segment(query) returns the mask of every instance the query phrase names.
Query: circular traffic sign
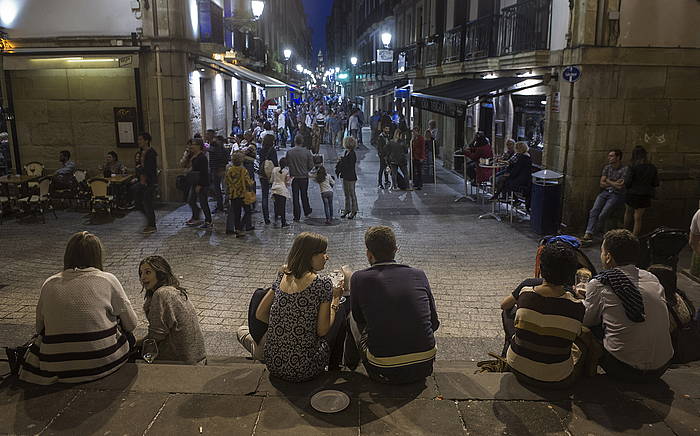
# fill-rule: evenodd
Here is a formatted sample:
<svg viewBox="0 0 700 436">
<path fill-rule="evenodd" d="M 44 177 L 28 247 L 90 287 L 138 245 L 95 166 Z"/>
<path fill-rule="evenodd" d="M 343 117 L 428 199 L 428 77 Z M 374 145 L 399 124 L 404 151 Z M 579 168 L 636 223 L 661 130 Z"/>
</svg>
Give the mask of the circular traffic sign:
<svg viewBox="0 0 700 436">
<path fill-rule="evenodd" d="M 564 69 L 562 73 L 562 77 L 567 81 L 571 83 L 573 83 L 580 79 L 581 75 L 581 70 L 576 66 L 569 66 Z"/>
</svg>

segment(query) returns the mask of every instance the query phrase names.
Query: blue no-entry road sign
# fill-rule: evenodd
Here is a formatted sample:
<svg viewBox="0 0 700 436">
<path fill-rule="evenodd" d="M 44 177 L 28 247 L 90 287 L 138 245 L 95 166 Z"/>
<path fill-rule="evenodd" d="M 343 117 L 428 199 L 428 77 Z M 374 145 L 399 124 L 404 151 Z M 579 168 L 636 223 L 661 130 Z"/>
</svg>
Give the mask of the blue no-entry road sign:
<svg viewBox="0 0 700 436">
<path fill-rule="evenodd" d="M 578 67 L 574 66 L 568 66 L 563 70 L 562 77 L 567 81 L 571 83 L 573 83 L 580 79 L 581 75 L 581 71 Z"/>
</svg>

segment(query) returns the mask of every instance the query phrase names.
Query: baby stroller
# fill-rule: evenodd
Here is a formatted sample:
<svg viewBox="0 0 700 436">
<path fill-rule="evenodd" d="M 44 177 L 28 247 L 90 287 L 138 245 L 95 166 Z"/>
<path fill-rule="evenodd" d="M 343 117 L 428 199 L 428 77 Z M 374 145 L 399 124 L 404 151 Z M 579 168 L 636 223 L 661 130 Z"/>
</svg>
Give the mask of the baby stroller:
<svg viewBox="0 0 700 436">
<path fill-rule="evenodd" d="M 688 242 L 688 232 L 684 230 L 671 228 L 662 226 L 647 234 L 639 237 L 641 253 L 636 266 L 642 269 L 647 269 L 652 265 L 665 265 L 670 267 L 676 274 L 679 257 L 679 253 L 684 249 Z"/>
</svg>

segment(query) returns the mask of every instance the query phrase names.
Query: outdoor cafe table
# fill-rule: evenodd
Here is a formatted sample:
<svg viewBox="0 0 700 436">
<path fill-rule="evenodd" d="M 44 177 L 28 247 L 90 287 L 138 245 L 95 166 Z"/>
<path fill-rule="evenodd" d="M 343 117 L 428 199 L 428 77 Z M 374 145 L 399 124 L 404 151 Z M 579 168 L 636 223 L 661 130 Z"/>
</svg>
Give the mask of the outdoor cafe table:
<svg viewBox="0 0 700 436">
<path fill-rule="evenodd" d="M 496 174 L 497 170 L 507 167 L 509 163 L 500 161 L 495 161 L 494 163 L 488 164 L 479 164 L 480 168 L 485 168 L 492 169 L 491 190 L 490 194 L 492 199 L 495 197 L 496 191 Z M 496 204 L 499 201 L 491 201 L 491 212 L 483 214 L 478 217 L 480 219 L 489 218 L 493 218 L 497 220 L 497 221 L 501 221 L 501 217 L 496 213 Z"/>
<path fill-rule="evenodd" d="M 28 192 L 28 183 L 38 181 L 42 176 L 15 175 L 11 174 L 0 177 L 0 184 L 6 189 L 3 189 L 7 191 L 8 197 L 10 196 L 9 185 L 17 186 L 21 190 L 22 185 Z M 20 191 L 20 197 L 24 194 Z"/>
<path fill-rule="evenodd" d="M 127 197 L 128 191 L 128 187 L 123 186 L 136 176 L 129 174 L 115 174 L 110 177 L 105 178 L 113 187 L 113 193 L 115 197 L 117 206 L 119 208 L 126 208 L 128 200 Z"/>
</svg>

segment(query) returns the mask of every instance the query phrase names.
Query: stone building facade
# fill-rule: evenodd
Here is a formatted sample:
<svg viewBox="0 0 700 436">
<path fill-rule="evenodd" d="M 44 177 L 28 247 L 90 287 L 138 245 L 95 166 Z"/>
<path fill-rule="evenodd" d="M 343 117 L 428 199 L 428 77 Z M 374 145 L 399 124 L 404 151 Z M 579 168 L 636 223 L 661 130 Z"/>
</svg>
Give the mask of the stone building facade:
<svg viewBox="0 0 700 436">
<path fill-rule="evenodd" d="M 366 94 L 365 107 L 398 110 L 424 129 L 430 119 L 436 120 L 443 140 L 439 158 L 445 167 L 454 168 L 453 152 L 471 141 L 476 131 L 484 131 L 500 153 L 507 138 L 529 142 L 534 163 L 566 174 L 563 222 L 574 233 L 582 229 L 598 189 L 598 182 L 608 149 L 622 148 L 626 162 L 634 146 L 643 145 L 660 171 L 661 186 L 645 220 L 645 231 L 661 224 L 685 228 L 700 199 L 700 150 L 696 139 L 699 132 L 700 33 L 693 29 L 700 20 L 700 3 L 692 0 L 664 3 L 647 0 L 628 0 L 583 2 L 559 0 L 390 0 L 365 2 L 375 8 L 369 12 L 384 30 L 393 34 L 394 64 L 391 77 L 377 69 L 358 75 L 360 93 Z M 507 84 L 472 96 L 460 79 L 498 79 Z M 564 69 L 576 65 L 582 76 L 572 85 L 564 79 Z M 397 98 L 396 88 L 409 87 L 414 98 Z M 379 18 L 389 3 L 393 13 Z M 440 84 L 444 95 L 430 95 Z M 374 66 L 372 58 L 360 61 Z M 444 89 L 455 92 L 445 96 Z"/>
<path fill-rule="evenodd" d="M 188 138 L 211 127 L 226 136 L 235 118 L 245 127 L 267 97 L 285 98 L 291 88 L 268 65 L 268 48 L 263 40 L 253 34 L 266 26 L 274 29 L 279 15 L 268 11 L 254 25 L 249 3 L 238 0 L 187 0 L 114 2 L 107 0 L 56 0 L 48 3 L 40 0 L 16 2 L 15 13 L 1 15 L 11 47 L 3 53 L 1 68 L 3 106 L 9 108 L 14 116 L 7 124 L 12 144 L 13 163 L 43 162 L 48 173 L 59 167 L 58 151 L 68 149 L 79 167 L 88 170 L 88 177 L 94 176 L 108 151 L 114 150 L 128 167 L 133 168 L 133 156 L 136 152 L 135 137 L 140 131 L 149 131 L 153 137 L 153 146 L 159 156 L 161 198 L 166 201 L 182 199 L 175 189 L 175 178 L 185 170 L 177 166 Z M 310 31 L 303 20 L 297 32 L 300 36 L 290 43 L 301 57 L 310 51 Z M 245 33 L 226 23 L 227 17 L 239 17 L 239 23 L 253 23 Z M 305 17 L 299 1 L 289 0 L 291 17 Z M 129 123 L 119 125 L 115 114 L 125 107 Z M 133 127 L 120 135 L 120 127 L 130 123 Z M 132 143 L 121 142 L 130 136 Z"/>
</svg>

